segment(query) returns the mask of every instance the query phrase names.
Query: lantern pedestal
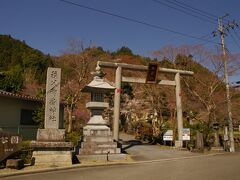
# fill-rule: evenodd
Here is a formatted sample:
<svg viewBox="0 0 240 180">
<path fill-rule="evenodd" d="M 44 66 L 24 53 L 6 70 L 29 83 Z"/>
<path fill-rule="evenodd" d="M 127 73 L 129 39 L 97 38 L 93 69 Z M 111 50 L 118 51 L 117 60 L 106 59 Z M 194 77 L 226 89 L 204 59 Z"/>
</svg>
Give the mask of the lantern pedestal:
<svg viewBox="0 0 240 180">
<path fill-rule="evenodd" d="M 106 156 L 108 154 L 119 154 L 121 153 L 121 149 L 117 147 L 117 142 L 113 142 L 112 134 L 109 127 L 107 125 L 106 121 L 103 119 L 102 114 L 104 109 L 108 107 L 108 103 L 102 102 L 96 102 L 90 101 L 92 102 L 87 103 L 86 107 L 91 110 L 91 117 L 89 121 L 85 127 L 83 129 L 83 142 L 81 143 L 81 147 L 79 151 L 80 159 L 84 157 L 82 155 L 102 155 Z M 97 156 L 97 160 L 98 158 L 102 156 Z M 94 156 L 91 156 L 92 160 Z M 84 158 L 86 161 L 86 156 Z"/>
</svg>

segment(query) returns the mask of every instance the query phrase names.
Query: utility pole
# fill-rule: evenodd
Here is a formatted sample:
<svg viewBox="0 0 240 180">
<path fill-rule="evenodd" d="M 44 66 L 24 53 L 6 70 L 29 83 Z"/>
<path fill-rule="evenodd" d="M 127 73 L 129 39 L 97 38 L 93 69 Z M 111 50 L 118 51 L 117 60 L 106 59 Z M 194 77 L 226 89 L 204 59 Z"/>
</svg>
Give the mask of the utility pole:
<svg viewBox="0 0 240 180">
<path fill-rule="evenodd" d="M 234 138 L 234 134 L 232 118 L 231 106 L 231 102 L 229 89 L 229 85 L 228 68 L 228 59 L 226 53 L 224 38 L 225 36 L 225 28 L 228 26 L 224 27 L 223 24 L 223 18 L 229 15 L 227 14 L 222 17 L 219 17 L 218 20 L 218 32 L 220 33 L 221 41 L 222 50 L 223 54 L 224 68 L 224 76 L 226 87 L 226 94 L 227 104 L 228 118 L 229 132 L 230 148 L 230 152 L 235 152 Z"/>
</svg>

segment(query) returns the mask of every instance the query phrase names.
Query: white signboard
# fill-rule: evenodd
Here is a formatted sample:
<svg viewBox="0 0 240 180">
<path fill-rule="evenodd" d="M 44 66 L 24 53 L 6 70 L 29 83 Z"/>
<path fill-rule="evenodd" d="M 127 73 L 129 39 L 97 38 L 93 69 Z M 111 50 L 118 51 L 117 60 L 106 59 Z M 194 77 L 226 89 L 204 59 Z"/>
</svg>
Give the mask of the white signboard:
<svg viewBox="0 0 240 180">
<path fill-rule="evenodd" d="M 168 130 L 164 133 L 163 140 L 166 141 L 173 141 L 173 130 Z"/>
<path fill-rule="evenodd" d="M 190 139 L 190 129 L 188 128 L 183 128 L 182 131 L 182 140 L 189 141 Z"/>
<path fill-rule="evenodd" d="M 228 135 L 226 134 L 224 134 L 224 141 L 227 141 L 228 139 Z"/>
</svg>

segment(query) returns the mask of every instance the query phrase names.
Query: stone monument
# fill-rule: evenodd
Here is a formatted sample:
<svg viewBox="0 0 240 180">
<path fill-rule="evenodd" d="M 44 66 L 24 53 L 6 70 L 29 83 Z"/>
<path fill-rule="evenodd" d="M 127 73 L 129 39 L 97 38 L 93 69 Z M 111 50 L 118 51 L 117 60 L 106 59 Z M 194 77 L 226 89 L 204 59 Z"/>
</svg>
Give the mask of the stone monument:
<svg viewBox="0 0 240 180">
<path fill-rule="evenodd" d="M 36 141 L 32 141 L 30 146 L 34 148 L 33 156 L 34 162 L 35 160 L 35 165 L 44 165 L 55 166 L 68 165 L 72 164 L 72 156 L 71 152 L 72 142 L 65 142 L 65 129 L 59 129 L 59 117 L 60 95 L 61 68 L 48 68 L 47 75 L 46 92 L 45 115 L 44 129 L 38 129 Z"/>
<path fill-rule="evenodd" d="M 83 142 L 81 142 L 81 147 L 79 151 L 79 155 L 77 156 L 80 161 L 87 160 L 85 161 L 92 160 L 122 160 L 126 159 L 126 154 L 121 154 L 121 150 L 122 149 L 118 148 L 117 142 L 114 142 L 110 129 L 107 125 L 106 121 L 103 119 L 102 114 L 105 108 L 108 108 L 108 103 L 104 101 L 104 94 L 115 90 L 115 88 L 109 84 L 103 79 L 104 74 L 97 65 L 96 72 L 91 73 L 94 75 L 94 79 L 86 86 L 82 90 L 82 92 L 86 92 L 91 93 L 91 101 L 86 104 L 86 107 L 91 111 L 91 115 L 90 119 L 87 124 L 83 129 Z"/>
<path fill-rule="evenodd" d="M 222 151 L 225 149 L 220 145 L 219 136 L 219 131 L 218 133 L 219 129 L 219 124 L 220 123 L 216 122 L 214 123 L 213 124 L 214 134 L 214 138 L 213 147 L 212 145 L 211 150 Z"/>
<path fill-rule="evenodd" d="M 195 146 L 195 150 L 199 152 L 204 152 L 204 144 L 203 137 L 203 133 L 202 133 L 198 131 L 197 130 L 196 137 Z"/>
</svg>

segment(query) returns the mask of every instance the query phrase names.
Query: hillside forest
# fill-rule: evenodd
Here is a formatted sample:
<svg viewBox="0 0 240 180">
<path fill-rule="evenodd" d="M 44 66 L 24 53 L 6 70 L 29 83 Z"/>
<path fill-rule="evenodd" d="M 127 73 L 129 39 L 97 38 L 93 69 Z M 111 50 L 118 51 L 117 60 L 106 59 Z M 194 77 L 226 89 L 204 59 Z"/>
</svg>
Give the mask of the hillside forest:
<svg viewBox="0 0 240 180">
<path fill-rule="evenodd" d="M 144 57 L 134 54 L 130 48 L 124 46 L 112 52 L 104 50 L 102 47 L 88 46 L 77 40 L 71 40 L 67 48 L 60 55 L 56 56 L 47 55 L 36 49 L 31 48 L 26 42 L 17 40 L 8 35 L 0 35 L 0 72 L 5 74 L 0 79 L 0 89 L 5 91 L 44 98 L 45 88 L 46 72 L 48 67 L 56 67 L 61 68 L 62 72 L 61 83 L 61 99 L 65 104 L 65 124 L 66 132 L 70 134 L 79 133 L 88 120 L 89 116 L 89 112 L 85 107 L 86 102 L 90 99 L 89 95 L 81 92 L 81 89 L 92 80 L 91 72 L 95 70 L 97 61 L 104 61 L 133 64 L 146 65 L 151 61 L 159 62 L 161 67 L 194 71 L 194 76 L 182 76 L 181 80 L 184 126 L 192 129 L 191 133 L 198 131 L 202 132 L 204 136 L 204 143 L 211 146 L 211 141 L 214 124 L 218 123 L 221 130 L 227 123 L 228 118 L 226 100 L 226 92 L 224 80 L 223 58 L 221 52 L 220 47 L 209 49 L 201 45 L 184 45 L 176 47 L 171 45 L 167 45 L 149 53 L 149 57 Z M 175 88 L 170 86 L 162 86 L 154 84 L 138 84 L 122 83 L 120 126 L 121 130 L 133 134 L 137 137 L 153 143 L 161 143 L 163 134 L 167 130 L 172 128 L 177 135 Z M 240 111 L 239 113 L 240 94 L 239 89 L 231 87 L 230 90 L 234 128 L 237 128 L 240 123 Z M 230 76 L 238 72 L 240 67 L 237 61 L 240 58 L 240 54 L 232 54 L 228 53 L 229 71 Z M 106 99 L 110 104 L 110 108 L 105 111 L 104 115 L 111 128 L 113 116 L 113 94 L 107 94 Z M 106 73 L 105 78 L 114 85 L 115 77 L 115 70 L 106 68 L 102 70 Z M 133 77 L 145 77 L 147 73 L 139 72 L 124 71 L 122 75 Z M 35 120 L 39 123 L 43 121 L 44 106 L 36 111 L 35 116 Z M 174 76 L 170 74 L 163 74 L 159 73 L 158 79 L 174 80 Z"/>
</svg>

